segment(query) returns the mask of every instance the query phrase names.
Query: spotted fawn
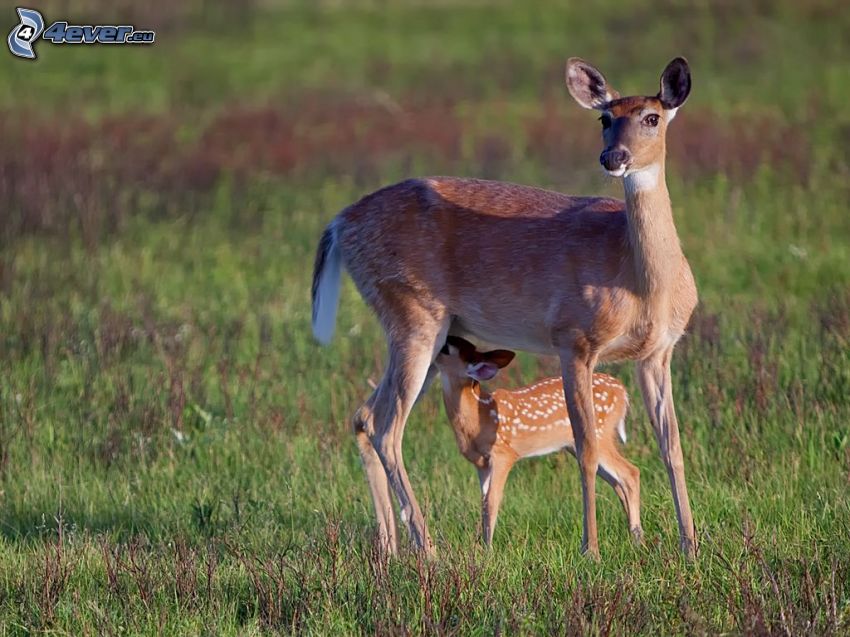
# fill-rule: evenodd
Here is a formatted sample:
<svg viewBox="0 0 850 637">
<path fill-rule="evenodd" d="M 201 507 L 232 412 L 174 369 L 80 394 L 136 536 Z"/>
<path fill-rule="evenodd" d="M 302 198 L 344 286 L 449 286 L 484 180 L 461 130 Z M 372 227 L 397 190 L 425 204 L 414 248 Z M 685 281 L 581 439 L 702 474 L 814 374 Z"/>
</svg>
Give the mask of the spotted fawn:
<svg viewBox="0 0 850 637">
<path fill-rule="evenodd" d="M 514 352 L 506 350 L 479 352 L 469 341 L 451 335 L 435 361 L 441 375 L 444 401 L 460 452 L 478 469 L 482 498 L 482 528 L 485 545 L 491 544 L 499 508 L 508 474 L 516 461 L 522 458 L 545 455 L 565 449 L 575 456 L 576 450 L 561 378 L 551 377 L 515 390 L 499 390 L 487 393 L 478 382 L 491 379 L 514 358 Z M 624 422 L 629 402 L 625 387 L 616 379 L 606 374 L 596 373 L 593 377 L 594 430 L 600 452 L 599 475 L 612 486 L 624 508 L 632 534 L 638 542 L 641 537 L 639 491 L 640 487 L 639 470 L 619 453 L 616 437 L 626 441 Z"/>
</svg>

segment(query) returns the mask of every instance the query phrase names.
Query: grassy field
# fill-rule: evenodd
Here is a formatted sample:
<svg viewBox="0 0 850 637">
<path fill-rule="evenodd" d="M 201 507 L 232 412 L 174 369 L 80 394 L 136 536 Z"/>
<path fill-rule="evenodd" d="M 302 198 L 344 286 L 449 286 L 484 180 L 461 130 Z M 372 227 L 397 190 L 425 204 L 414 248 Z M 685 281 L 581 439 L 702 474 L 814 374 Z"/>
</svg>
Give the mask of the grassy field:
<svg viewBox="0 0 850 637">
<path fill-rule="evenodd" d="M 5 56 L 0 84 L 0 635 L 49 633 L 74 635 L 330 633 L 427 634 L 850 634 L 850 110 L 850 12 L 827 0 L 750 3 L 538 3 L 476 2 L 175 3 L 77 3 L 43 2 L 45 17 L 158 29 L 153 48 L 39 46 L 35 64 Z M 700 289 L 701 304 L 673 362 L 689 485 L 701 546 L 695 563 L 682 560 L 668 483 L 643 408 L 632 409 L 625 455 L 641 468 L 645 546 L 632 546 L 618 502 L 606 485 L 598 488 L 601 564 L 580 556 L 581 500 L 576 464 L 563 454 L 518 464 L 509 483 L 492 554 L 479 545 L 477 478 L 455 448 L 436 387 L 416 409 L 404 438 L 408 469 L 437 543 L 439 558 L 428 563 L 409 551 L 385 564 L 375 556 L 373 512 L 347 420 L 381 374 L 385 350 L 378 326 L 348 281 L 332 347 L 317 347 L 310 335 L 309 281 L 317 236 L 338 210 L 376 187 L 411 175 L 454 174 L 503 179 L 585 194 L 622 194 L 598 169 L 599 123 L 571 101 L 563 85 L 563 61 L 572 54 L 588 58 L 625 94 L 654 92 L 664 64 L 676 54 L 689 57 L 695 89 L 669 133 L 668 177 L 678 229 Z M 508 387 L 555 371 L 554 363 L 522 355 L 500 382 Z M 624 380 L 639 405 L 630 367 L 607 368 Z M 10 7 L 0 17 L 5 33 L 17 19 Z"/>
</svg>

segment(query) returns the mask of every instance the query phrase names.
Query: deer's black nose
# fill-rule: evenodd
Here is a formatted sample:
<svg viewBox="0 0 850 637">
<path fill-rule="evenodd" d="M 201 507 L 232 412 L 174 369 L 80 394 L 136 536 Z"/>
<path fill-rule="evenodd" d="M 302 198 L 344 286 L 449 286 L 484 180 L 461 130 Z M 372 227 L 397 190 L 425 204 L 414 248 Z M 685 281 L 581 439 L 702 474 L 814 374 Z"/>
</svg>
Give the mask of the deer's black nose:
<svg viewBox="0 0 850 637">
<path fill-rule="evenodd" d="M 607 149 L 600 155 L 600 162 L 605 169 L 611 171 L 615 171 L 624 166 L 628 163 L 631 157 L 629 152 L 627 149 L 620 147 Z"/>
</svg>

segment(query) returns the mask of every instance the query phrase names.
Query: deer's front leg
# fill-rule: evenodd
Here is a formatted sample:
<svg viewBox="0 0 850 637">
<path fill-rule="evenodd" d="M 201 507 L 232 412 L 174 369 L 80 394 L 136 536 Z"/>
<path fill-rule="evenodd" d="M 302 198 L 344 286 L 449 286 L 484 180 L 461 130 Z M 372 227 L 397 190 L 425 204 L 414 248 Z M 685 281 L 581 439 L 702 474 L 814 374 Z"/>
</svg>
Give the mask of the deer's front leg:
<svg viewBox="0 0 850 637">
<path fill-rule="evenodd" d="M 576 456 L 579 465 L 583 500 L 583 527 L 582 552 L 597 560 L 599 556 L 596 517 L 596 497 L 595 488 L 599 457 L 599 444 L 595 434 L 592 395 L 592 373 L 596 358 L 589 355 L 578 355 L 573 348 L 560 354 L 565 396 L 575 442 Z"/>
<path fill-rule="evenodd" d="M 491 457 L 487 467 L 479 469 L 479 477 L 482 499 L 482 537 L 486 547 L 491 547 L 495 528 L 507 478 L 516 459 L 514 455 L 504 453 L 494 453 Z"/>
<path fill-rule="evenodd" d="M 680 548 L 687 558 L 693 558 L 696 551 L 696 543 L 695 530 L 686 485 L 683 457 L 672 393 L 670 361 L 673 352 L 672 347 L 646 360 L 637 362 L 637 376 L 646 409 L 653 427 L 663 461 L 667 469 L 672 491 L 680 533 Z"/>
</svg>

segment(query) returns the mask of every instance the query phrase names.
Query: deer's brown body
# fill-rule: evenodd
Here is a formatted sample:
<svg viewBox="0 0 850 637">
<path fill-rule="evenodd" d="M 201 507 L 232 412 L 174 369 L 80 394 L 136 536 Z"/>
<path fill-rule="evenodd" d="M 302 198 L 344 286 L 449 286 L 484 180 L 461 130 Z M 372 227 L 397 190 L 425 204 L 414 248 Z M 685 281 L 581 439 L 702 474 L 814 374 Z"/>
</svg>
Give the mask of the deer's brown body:
<svg viewBox="0 0 850 637">
<path fill-rule="evenodd" d="M 697 299 L 691 272 L 675 237 L 651 235 L 644 240 L 665 251 L 663 262 L 654 263 L 652 250 L 629 259 L 609 259 L 631 245 L 630 227 L 624 202 L 605 198 L 580 198 L 515 184 L 443 177 L 409 180 L 371 194 L 347 209 L 333 222 L 345 266 L 363 296 L 376 310 L 384 324 L 394 324 L 396 312 L 425 311 L 437 318 L 452 317 L 450 333 L 540 354 L 557 355 L 565 332 L 580 331 L 587 348 L 599 351 L 600 362 L 639 358 L 680 337 Z M 649 261 L 680 290 L 680 294 L 647 294 L 643 264 Z M 444 267 L 449 263 L 462 264 L 458 271 Z M 666 213 L 663 209 L 646 211 L 649 216 Z M 536 293 L 540 290 L 559 290 L 556 295 Z"/>
<path fill-rule="evenodd" d="M 664 175 L 666 127 L 690 91 L 690 77 L 685 60 L 675 59 L 663 72 L 659 96 L 620 98 L 596 69 L 574 57 L 567 64 L 567 85 L 580 105 L 602 111 L 604 150 L 600 160 L 610 175 L 624 178 L 625 201 L 590 197 L 574 197 L 514 184 L 442 177 L 411 180 L 379 190 L 346 209 L 328 226 L 320 242 L 313 282 L 314 334 L 324 342 L 332 336 L 341 267 L 347 269 L 362 295 L 378 316 L 388 338 L 389 362 L 380 386 L 354 417 L 354 427 L 376 508 L 381 541 L 392 552 L 397 542 L 389 488 L 399 499 L 400 512 L 418 546 L 432 551 L 426 525 L 404 469 L 401 448 L 404 425 L 415 399 L 433 373 L 433 361 L 449 333 L 517 349 L 560 356 L 564 389 L 581 472 L 584 509 L 583 549 L 598 556 L 595 507 L 595 480 L 600 453 L 593 429 L 592 373 L 598 361 L 636 359 L 640 387 L 671 480 L 683 551 L 692 556 L 695 542 L 670 381 L 670 357 L 697 301 L 695 283 L 678 241 Z"/>
</svg>

